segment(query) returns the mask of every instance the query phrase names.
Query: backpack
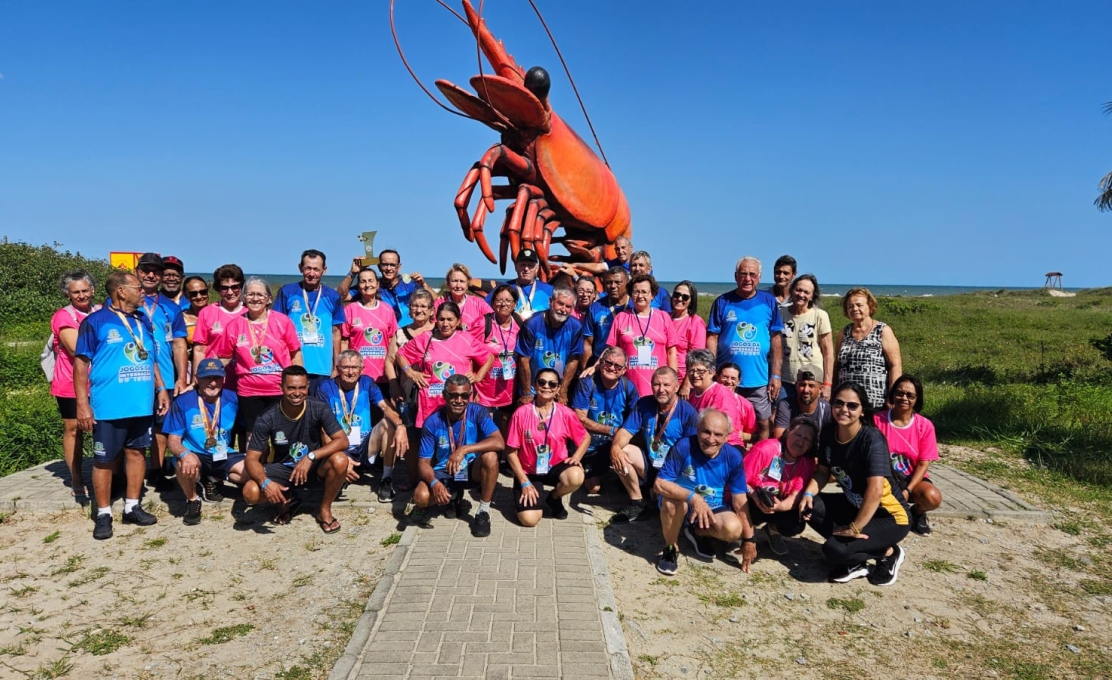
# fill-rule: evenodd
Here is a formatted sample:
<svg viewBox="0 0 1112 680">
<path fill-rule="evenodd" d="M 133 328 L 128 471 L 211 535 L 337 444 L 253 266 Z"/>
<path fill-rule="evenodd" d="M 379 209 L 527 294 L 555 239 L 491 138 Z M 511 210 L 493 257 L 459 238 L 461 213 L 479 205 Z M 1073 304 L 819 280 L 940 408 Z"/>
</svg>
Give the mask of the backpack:
<svg viewBox="0 0 1112 680">
<path fill-rule="evenodd" d="M 55 338 L 54 333 L 51 332 L 40 355 L 40 365 L 46 377 L 47 383 L 52 383 L 56 363 Z M 65 308 L 75 323 L 77 322 L 77 315 L 72 305 L 67 305 Z"/>
</svg>

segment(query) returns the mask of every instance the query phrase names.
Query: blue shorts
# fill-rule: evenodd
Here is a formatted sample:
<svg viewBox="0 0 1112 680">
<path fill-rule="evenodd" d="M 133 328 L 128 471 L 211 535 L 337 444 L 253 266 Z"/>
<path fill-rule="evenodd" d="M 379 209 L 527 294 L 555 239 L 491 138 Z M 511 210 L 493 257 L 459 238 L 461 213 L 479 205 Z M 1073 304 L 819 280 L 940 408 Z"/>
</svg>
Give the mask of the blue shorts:
<svg viewBox="0 0 1112 680">
<path fill-rule="evenodd" d="M 228 475 L 233 467 L 239 463 L 245 461 L 245 455 L 241 453 L 229 452 L 226 459 L 218 462 L 213 460 L 213 455 L 206 453 L 201 453 L 189 452 L 198 457 L 200 464 L 200 473 L 202 478 L 209 477 L 214 477 L 225 480 L 228 479 Z M 175 456 L 173 459 L 173 465 L 176 471 L 180 460 Z"/>
<path fill-rule="evenodd" d="M 94 453 L 94 462 L 104 464 L 114 462 L 124 449 L 145 450 L 151 445 L 152 416 L 139 416 L 112 420 L 97 420 L 93 429 Z"/>
</svg>

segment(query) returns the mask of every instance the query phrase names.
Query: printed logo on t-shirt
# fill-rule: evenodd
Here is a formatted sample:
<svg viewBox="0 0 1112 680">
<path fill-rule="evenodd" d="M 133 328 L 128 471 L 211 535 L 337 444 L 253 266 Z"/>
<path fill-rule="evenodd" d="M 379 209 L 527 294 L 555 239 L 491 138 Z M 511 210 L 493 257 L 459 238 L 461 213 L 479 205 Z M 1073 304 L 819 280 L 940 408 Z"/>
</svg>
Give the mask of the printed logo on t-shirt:
<svg viewBox="0 0 1112 680">
<path fill-rule="evenodd" d="M 450 362 L 439 361 L 433 364 L 432 369 L 434 375 L 444 382 L 446 379 L 457 372 L 454 367 Z"/>
<path fill-rule="evenodd" d="M 287 438 L 284 432 L 279 431 L 274 434 L 274 440 L 275 444 L 279 445 L 283 445 L 287 443 Z"/>
<path fill-rule="evenodd" d="M 124 341 L 121 335 L 116 329 L 109 329 L 106 340 L 107 344 L 114 344 Z"/>
<path fill-rule="evenodd" d="M 297 313 L 301 311 L 301 305 L 300 301 L 296 299 L 292 299 L 289 304 L 289 309 L 291 313 Z"/>
<path fill-rule="evenodd" d="M 542 365 L 547 368 L 555 368 L 559 359 L 559 355 L 555 352 L 551 351 L 546 351 L 542 354 L 541 361 Z"/>
<path fill-rule="evenodd" d="M 372 327 L 364 329 L 364 337 L 367 342 L 373 345 L 381 345 L 383 341 L 383 335 L 380 330 Z"/>
<path fill-rule="evenodd" d="M 760 343 L 755 341 L 757 334 L 757 327 L 744 321 L 736 323 L 736 332 L 740 340 L 731 343 L 730 348 L 733 354 L 756 356 L 760 355 L 761 351 Z"/>
<path fill-rule="evenodd" d="M 139 357 L 139 350 L 137 346 L 133 341 L 125 345 L 124 350 L 124 354 L 127 359 L 134 364 L 139 364 L 145 361 Z"/>
<path fill-rule="evenodd" d="M 214 333 L 220 333 L 223 329 L 222 325 L 219 321 L 215 321 L 212 325 L 211 330 Z"/>
<path fill-rule="evenodd" d="M 293 462 L 296 463 L 308 453 L 307 448 L 302 442 L 295 442 L 290 447 L 289 454 Z"/>
<path fill-rule="evenodd" d="M 688 464 L 682 469 L 681 475 L 685 478 L 691 481 L 695 481 L 696 477 L 695 471 L 692 465 Z"/>
<path fill-rule="evenodd" d="M 904 454 L 897 452 L 892 452 L 890 455 L 893 469 L 897 472 L 907 476 L 911 475 L 913 471 L 911 460 Z"/>
</svg>

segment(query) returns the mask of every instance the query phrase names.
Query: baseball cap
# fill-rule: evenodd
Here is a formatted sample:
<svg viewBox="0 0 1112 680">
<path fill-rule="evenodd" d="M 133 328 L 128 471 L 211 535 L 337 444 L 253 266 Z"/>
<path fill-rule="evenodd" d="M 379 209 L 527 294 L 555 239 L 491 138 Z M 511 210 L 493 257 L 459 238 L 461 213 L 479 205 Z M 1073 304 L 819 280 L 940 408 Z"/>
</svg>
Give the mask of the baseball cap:
<svg viewBox="0 0 1112 680">
<path fill-rule="evenodd" d="M 526 248 L 519 251 L 514 263 L 527 262 L 539 263 L 539 258 L 536 252 L 531 249 Z"/>
<path fill-rule="evenodd" d="M 824 373 L 821 367 L 813 364 L 809 365 L 806 365 L 800 368 L 797 374 L 797 381 L 808 380 L 823 383 L 824 379 Z"/>
<path fill-rule="evenodd" d="M 177 270 L 182 273 L 184 273 L 184 266 L 181 260 L 175 256 L 165 256 L 162 260 L 164 269 L 172 268 Z"/>
<path fill-rule="evenodd" d="M 195 375 L 197 378 L 226 377 L 225 369 L 221 361 L 214 358 L 208 358 L 203 360 L 199 365 Z"/>
<path fill-rule="evenodd" d="M 144 267 L 153 267 L 164 270 L 165 266 L 163 259 L 159 254 L 151 252 L 142 254 L 137 262 L 136 269 L 140 269 Z"/>
</svg>

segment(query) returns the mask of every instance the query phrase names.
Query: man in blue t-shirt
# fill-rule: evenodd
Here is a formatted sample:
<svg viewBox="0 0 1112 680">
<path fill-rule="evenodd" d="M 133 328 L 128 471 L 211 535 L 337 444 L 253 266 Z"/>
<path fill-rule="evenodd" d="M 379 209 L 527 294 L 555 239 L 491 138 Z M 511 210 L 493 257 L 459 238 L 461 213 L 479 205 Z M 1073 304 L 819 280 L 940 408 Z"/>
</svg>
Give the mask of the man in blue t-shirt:
<svg viewBox="0 0 1112 680">
<path fill-rule="evenodd" d="M 756 553 L 754 531 L 749 521 L 747 510 L 747 484 L 740 450 L 727 443 L 732 426 L 727 414 L 716 409 L 705 409 L 699 416 L 696 435 L 680 439 L 671 450 L 655 482 L 654 489 L 660 500 L 660 516 L 665 547 L 656 568 L 665 575 L 675 575 L 678 565 L 678 540 L 681 529 L 703 560 L 712 561 L 716 552 L 709 538 L 729 543 L 742 540 L 741 569 L 747 573 Z"/>
<path fill-rule="evenodd" d="M 549 308 L 553 288 L 550 284 L 538 280 L 539 266 L 539 257 L 534 250 L 526 248 L 520 251 L 514 262 L 518 277 L 505 283 L 516 288 L 518 295 L 517 304 L 515 310 L 522 319 L 527 319 L 536 313 L 543 312 Z M 490 291 L 486 299 L 487 304 L 493 306 L 494 291 Z"/>
<path fill-rule="evenodd" d="M 646 251 L 639 251 L 634 253 L 631 257 L 628 269 L 631 277 L 638 274 L 645 274 L 653 277 L 651 257 Z M 651 303 L 651 307 L 671 313 L 672 309 L 670 295 L 664 286 L 660 286 L 656 295 Z"/>
<path fill-rule="evenodd" d="M 627 419 L 639 397 L 636 387 L 625 375 L 627 360 L 625 352 L 619 347 L 608 347 L 602 354 L 591 376 L 581 378 L 570 405 L 575 411 L 584 427 L 591 434 L 591 440 L 587 453 L 581 461 L 585 477 L 584 488 L 591 494 L 598 492 L 602 476 L 611 465 L 611 446 L 616 432 Z"/>
<path fill-rule="evenodd" d="M 310 377 L 310 389 L 314 390 L 320 382 L 336 375 L 334 370 L 340 349 L 340 328 L 344 322 L 344 313 L 339 294 L 333 289 L 323 284 L 322 279 L 327 270 L 325 253 L 310 248 L 302 253 L 299 269 L 304 280 L 282 286 L 275 297 L 272 308 L 288 316 L 293 323 L 301 344 L 304 366 Z"/>
<path fill-rule="evenodd" d="M 781 385 L 780 369 L 782 358 L 782 325 L 778 301 L 770 293 L 757 290 L 761 274 L 761 262 L 754 257 L 746 256 L 738 261 L 735 272 L 736 290 L 720 295 L 713 303 L 709 317 L 707 332 L 707 349 L 716 353 L 717 367 L 731 362 L 741 367 L 741 380 L 738 392 L 753 404 L 758 420 L 758 440 L 769 438 L 773 407 L 779 396 Z"/>
<path fill-rule="evenodd" d="M 407 275 L 402 275 L 400 256 L 396 250 L 387 249 L 380 252 L 378 265 L 379 273 L 379 299 L 393 308 L 400 328 L 410 325 L 412 321 L 409 311 L 410 299 L 416 290 L 423 288 L 435 296 L 436 292 L 425 282 L 420 272 L 413 272 Z M 352 267 L 348 274 L 341 282 L 337 289 L 342 300 L 354 301 L 360 299 L 360 292 L 355 285 L 364 266 L 362 256 L 353 259 Z"/>
<path fill-rule="evenodd" d="M 392 478 L 392 468 L 397 455 L 404 455 L 409 448 L 408 433 L 400 417 L 384 397 L 375 382 L 363 373 L 364 363 L 358 351 L 347 349 L 339 354 L 337 377 L 320 383 L 314 396 L 323 401 L 331 408 L 349 440 L 346 452 L 348 458 L 347 481 L 356 482 L 362 473 L 371 467 L 380 452 L 383 456 L 382 477 L 378 492 L 378 501 L 382 503 L 393 502 L 395 495 Z M 376 409 L 384 415 L 376 422 L 371 422 Z"/>
<path fill-rule="evenodd" d="M 576 297 L 572 289 L 562 286 L 554 289 L 550 308 L 543 313 L 535 315 L 522 325 L 518 337 L 515 353 L 517 357 L 517 380 L 518 406 L 533 402 L 533 373 L 543 368 L 555 369 L 563 380 L 556 399 L 561 403 L 567 405 L 570 385 L 577 375 L 584 344 L 581 323 L 570 316 L 575 305 Z"/>
<path fill-rule="evenodd" d="M 583 320 L 584 351 L 583 366 L 591 366 L 607 347 L 608 336 L 615 317 L 619 312 L 631 308 L 631 301 L 627 286 L 630 278 L 626 269 L 619 267 L 605 273 L 603 280 L 604 295 L 591 304 Z"/>
<path fill-rule="evenodd" d="M 201 520 L 201 501 L 197 496 L 198 482 L 202 488 L 202 497 L 209 502 L 219 502 L 224 499 L 219 489 L 220 480 L 226 479 L 240 485 L 246 481 L 244 474 L 244 454 L 234 451 L 231 445 L 231 434 L 234 428 L 238 409 L 237 394 L 223 389 L 226 375 L 222 362 L 214 358 L 201 360 L 196 373 L 194 390 L 181 394 L 174 400 L 164 424 L 164 431 L 168 436 L 168 448 L 177 471 L 177 478 L 187 501 L 182 521 L 187 525 L 197 525 Z"/>
<path fill-rule="evenodd" d="M 108 304 L 84 319 L 80 325 L 75 349 L 74 378 L 78 425 L 82 430 L 92 432 L 94 445 L 93 490 L 97 505 L 93 535 L 98 541 L 112 537 L 111 492 L 113 470 L 118 469 L 121 451 L 124 455 L 127 480 L 123 521 L 144 526 L 156 523 L 158 519 L 138 505 L 147 463 L 143 452 L 151 443 L 152 398 L 156 415 L 164 415 L 169 407 L 169 396 L 158 365 L 157 346 L 153 340 L 154 330 L 148 318 L 138 310 L 142 299 L 142 286 L 132 273 L 115 271 L 107 279 Z"/>
<path fill-rule="evenodd" d="M 616 431 L 610 451 L 612 467 L 618 475 L 630 498 L 630 505 L 614 516 L 612 522 L 633 522 L 646 508 L 641 486 L 650 484 L 675 442 L 694 433 L 698 414 L 688 401 L 678 397 L 679 379 L 674 369 L 664 366 L 654 372 L 651 381 L 652 395 L 639 398 L 621 428 Z M 638 444 L 633 443 L 635 435 L 640 435 Z"/>
<path fill-rule="evenodd" d="M 422 429 L 418 463 L 420 481 L 414 489 L 414 509 L 410 516 L 410 522 L 426 528 L 431 528 L 427 509 L 430 503 L 445 507 L 445 514 L 450 518 L 465 514 L 464 489 L 478 485 L 480 489 L 480 505 L 471 522 L 471 534 L 476 537 L 489 536 L 491 529 L 489 512 L 498 477 L 499 454 L 505 447 L 504 439 L 485 407 L 470 402 L 473 388 L 465 375 L 455 373 L 445 381 L 443 396 L 446 403 L 425 420 Z"/>
</svg>

